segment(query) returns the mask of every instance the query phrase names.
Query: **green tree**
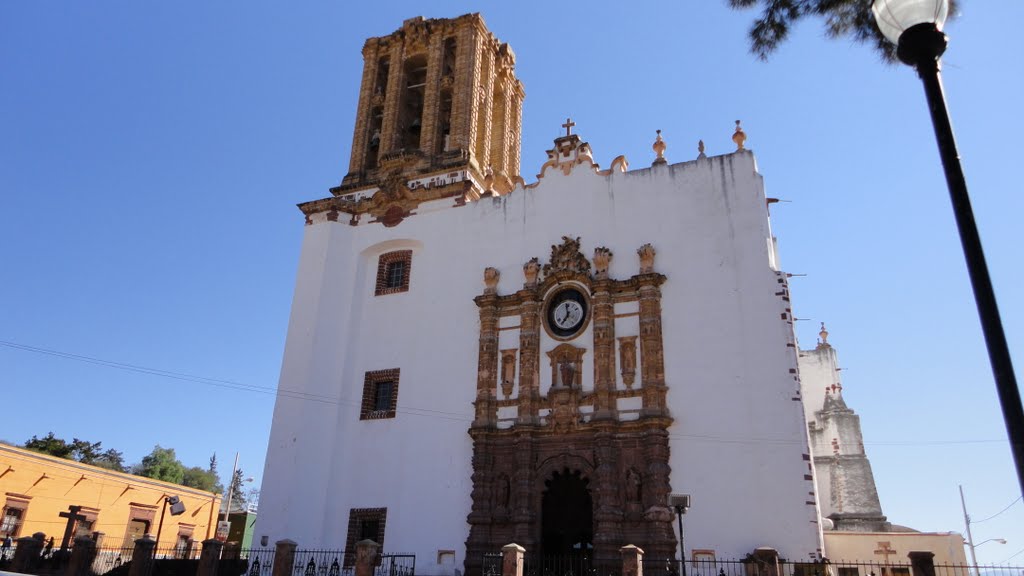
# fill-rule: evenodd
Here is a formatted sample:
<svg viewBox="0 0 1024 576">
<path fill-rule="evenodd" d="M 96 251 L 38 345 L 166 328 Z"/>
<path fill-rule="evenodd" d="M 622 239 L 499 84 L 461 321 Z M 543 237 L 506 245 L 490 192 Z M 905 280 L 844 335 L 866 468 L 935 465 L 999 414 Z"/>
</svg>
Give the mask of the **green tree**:
<svg viewBox="0 0 1024 576">
<path fill-rule="evenodd" d="M 122 452 L 113 449 L 109 449 L 98 455 L 92 463 L 93 465 L 104 468 L 120 472 L 127 472 Z"/>
<path fill-rule="evenodd" d="M 174 449 L 166 449 L 156 445 L 151 453 L 144 457 L 140 465 L 136 467 L 135 474 L 182 485 L 185 475 L 185 467 L 176 457 Z"/>
<path fill-rule="evenodd" d="M 47 436 L 41 439 L 34 435 L 31 439 L 25 442 L 24 447 L 30 450 L 66 459 L 72 459 L 73 448 L 63 439 L 55 437 L 54 433 L 51 431 Z"/>
<path fill-rule="evenodd" d="M 869 43 L 884 60 L 891 62 L 896 60 L 895 47 L 879 31 L 871 10 L 872 0 L 727 0 L 731 7 L 737 9 L 759 8 L 761 13 L 749 30 L 751 50 L 759 59 L 766 60 L 788 36 L 795 23 L 809 16 L 823 18 L 827 36 L 831 38 L 849 37 L 858 42 Z M 959 1 L 949 0 L 949 13 L 951 18 L 958 13 Z"/>
<path fill-rule="evenodd" d="M 189 468 L 185 468 L 183 479 L 181 483 L 185 486 L 195 488 L 209 492 L 215 493 L 219 493 L 223 491 L 223 487 L 220 483 L 216 475 L 200 467 L 193 467 Z"/>
<path fill-rule="evenodd" d="M 230 510 L 243 510 L 247 509 L 248 499 L 244 489 L 244 471 L 239 467 L 235 472 L 231 482 L 232 489 L 231 504 Z"/>
</svg>

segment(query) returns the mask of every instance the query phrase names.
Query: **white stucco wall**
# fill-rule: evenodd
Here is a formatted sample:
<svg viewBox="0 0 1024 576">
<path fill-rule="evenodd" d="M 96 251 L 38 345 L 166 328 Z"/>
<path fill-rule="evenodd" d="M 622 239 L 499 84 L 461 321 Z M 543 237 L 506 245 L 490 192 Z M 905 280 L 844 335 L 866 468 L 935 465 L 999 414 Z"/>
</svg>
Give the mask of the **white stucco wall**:
<svg viewBox="0 0 1024 576">
<path fill-rule="evenodd" d="M 672 492 L 692 494 L 694 505 L 686 516 L 686 548 L 714 549 L 720 557 L 739 557 L 759 546 L 772 546 L 789 559 L 809 558 L 820 549 L 809 463 L 806 430 L 796 377 L 797 358 L 788 303 L 782 298 L 785 276 L 772 269 L 774 258 L 762 181 L 750 151 L 604 176 L 582 165 L 567 176 L 550 169 L 537 186 L 454 208 L 450 199 L 423 206 L 397 226 L 324 222 L 306 226 L 255 535 L 296 540 L 302 548 L 343 548 L 350 508 L 387 507 L 385 551 L 417 553 L 417 574 L 445 573 L 451 569 L 436 565 L 437 550 L 456 550 L 456 567 L 461 568 L 468 531 L 471 441 L 467 431 L 472 420 L 477 373 L 479 321 L 473 298 L 483 292 L 483 269 L 489 266 L 500 269 L 499 295 L 522 288 L 522 264 L 536 255 L 544 262 L 563 235 L 581 237 L 582 251 L 589 259 L 598 245 L 612 249 L 611 278 L 627 278 L 638 272 L 637 248 L 649 241 L 656 249 L 655 270 L 667 276 L 662 292 L 665 368 L 669 405 L 675 421 L 670 430 Z M 390 368 L 401 368 L 397 418 L 359 421 L 364 372 Z M 396 249 L 413 250 L 409 292 L 374 297 L 377 256 Z M 590 327 L 573 343 L 585 347 L 584 388 L 592 388 L 592 337 Z M 541 393 L 551 384 L 545 353 L 556 345 L 542 330 Z M 636 317 L 617 320 L 616 336 L 636 334 Z M 502 332 L 500 348 L 519 346 L 516 340 Z M 292 391 L 312 395 L 293 399 Z"/>
</svg>

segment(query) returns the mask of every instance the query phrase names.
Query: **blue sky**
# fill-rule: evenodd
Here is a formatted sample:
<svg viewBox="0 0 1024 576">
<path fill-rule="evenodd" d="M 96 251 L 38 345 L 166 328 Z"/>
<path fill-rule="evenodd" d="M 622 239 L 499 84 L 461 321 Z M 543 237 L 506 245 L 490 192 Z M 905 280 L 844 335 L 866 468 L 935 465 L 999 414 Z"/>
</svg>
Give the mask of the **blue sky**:
<svg viewBox="0 0 1024 576">
<path fill-rule="evenodd" d="M 637 3 L 389 2 L 6 2 L 0 5 L 0 385 L 0 438 L 17 443 L 48 432 L 102 442 L 137 462 L 157 444 L 175 448 L 186 465 L 203 465 L 214 451 L 226 469 L 237 450 L 246 473 L 260 478 L 303 229 L 296 203 L 325 196 L 346 172 L 365 37 L 389 34 L 412 16 L 445 17 L 480 11 L 494 34 L 512 45 L 525 90 L 522 172 L 531 182 L 567 115 L 603 165 L 623 153 L 636 168 L 650 163 L 655 129 L 663 130 L 670 162 L 694 159 L 700 138 L 712 155 L 730 152 L 733 121 L 741 118 L 770 195 L 785 200 L 771 210 L 784 268 L 793 274 L 792 289 L 801 343 L 813 347 L 820 320 L 826 322 L 842 360 L 846 400 L 860 415 L 884 510 L 892 522 L 930 531 L 964 530 L 956 484 L 963 484 L 976 521 L 996 513 L 1020 496 L 920 83 L 910 68 L 884 65 L 865 47 L 823 38 L 819 21 L 804 22 L 769 63 L 748 54 L 745 33 L 755 13 L 729 11 L 724 1 Z M 1024 333 L 1021 257 L 1020 103 L 1024 77 L 1017 39 L 1024 3 L 964 1 L 964 15 L 947 28 L 952 41 L 943 66 L 948 100 L 1004 323 L 1019 366 Z M 1018 502 L 999 517 L 974 525 L 975 540 L 1007 538 L 978 548 L 979 561 L 1024 563 L 1024 504 Z M 145 371 L 114 368 L 95 359 L 142 367 Z M 147 373 L 151 368 L 176 373 L 174 378 Z"/>
</svg>

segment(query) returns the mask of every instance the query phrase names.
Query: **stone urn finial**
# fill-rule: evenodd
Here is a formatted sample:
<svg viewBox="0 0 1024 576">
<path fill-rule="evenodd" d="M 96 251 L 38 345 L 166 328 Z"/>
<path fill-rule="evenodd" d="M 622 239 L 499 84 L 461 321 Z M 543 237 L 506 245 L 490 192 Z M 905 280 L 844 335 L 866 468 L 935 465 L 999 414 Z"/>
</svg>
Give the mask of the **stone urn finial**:
<svg viewBox="0 0 1024 576">
<path fill-rule="evenodd" d="M 595 271 L 595 277 L 598 279 L 608 279 L 608 268 L 613 255 L 613 254 L 607 247 L 599 247 L 595 249 L 593 260 Z"/>
<path fill-rule="evenodd" d="M 637 251 L 640 258 L 640 273 L 643 274 L 652 273 L 656 251 L 650 243 L 646 243 L 640 247 Z"/>
<path fill-rule="evenodd" d="M 652 165 L 660 165 L 667 164 L 667 161 L 664 156 L 667 145 L 662 138 L 660 129 L 655 131 L 657 134 L 656 139 L 651 148 L 656 152 L 657 156 Z"/>
<path fill-rule="evenodd" d="M 492 294 L 496 293 L 497 285 L 500 279 L 500 271 L 492 267 L 487 267 L 484 271 L 485 294 Z"/>
<path fill-rule="evenodd" d="M 535 257 L 524 264 L 523 268 L 525 279 L 525 285 L 529 287 L 536 286 L 539 273 L 541 268 L 537 257 Z"/>
<path fill-rule="evenodd" d="M 737 145 L 737 151 L 744 151 L 744 144 L 747 137 L 741 126 L 741 120 L 736 120 L 735 122 L 736 126 L 735 131 L 732 137 L 733 142 Z"/>
<path fill-rule="evenodd" d="M 705 158 L 706 158 L 705 149 L 705 145 L 702 139 L 701 138 L 698 142 L 697 148 L 699 153 L 698 155 L 698 159 Z"/>
</svg>

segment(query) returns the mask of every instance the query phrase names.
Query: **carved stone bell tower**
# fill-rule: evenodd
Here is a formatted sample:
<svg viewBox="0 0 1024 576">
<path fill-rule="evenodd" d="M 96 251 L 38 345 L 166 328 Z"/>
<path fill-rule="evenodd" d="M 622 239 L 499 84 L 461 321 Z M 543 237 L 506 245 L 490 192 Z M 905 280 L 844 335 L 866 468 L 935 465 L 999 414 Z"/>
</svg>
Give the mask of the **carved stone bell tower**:
<svg viewBox="0 0 1024 576">
<path fill-rule="evenodd" d="M 475 181 L 480 192 L 507 193 L 519 176 L 522 103 L 525 93 L 514 72 L 515 56 L 509 45 L 500 42 L 488 30 L 481 16 L 474 13 L 451 19 L 425 19 L 421 17 L 406 20 L 400 29 L 387 36 L 367 39 L 363 49 L 364 63 L 349 169 L 340 186 L 331 190 L 335 196 L 350 194 L 401 177 L 413 191 L 417 186 L 409 181 L 444 177 L 456 171 L 468 171 L 464 179 Z"/>
</svg>

